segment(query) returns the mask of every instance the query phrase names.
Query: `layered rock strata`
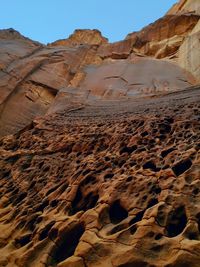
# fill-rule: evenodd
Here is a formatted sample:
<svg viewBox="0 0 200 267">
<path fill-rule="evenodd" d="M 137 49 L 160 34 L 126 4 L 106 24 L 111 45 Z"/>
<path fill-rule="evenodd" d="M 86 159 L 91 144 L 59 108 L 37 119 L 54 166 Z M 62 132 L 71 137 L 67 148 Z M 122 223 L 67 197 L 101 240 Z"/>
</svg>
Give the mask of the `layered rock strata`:
<svg viewBox="0 0 200 267">
<path fill-rule="evenodd" d="M 103 97 L 115 94 L 130 97 L 147 93 L 147 96 L 183 89 L 188 86 L 198 84 L 200 75 L 199 38 L 199 6 L 198 1 L 182 1 L 175 6 L 162 18 L 138 32 L 130 33 L 126 39 L 115 43 L 109 43 L 98 30 L 77 30 L 67 39 L 59 40 L 47 46 L 31 41 L 12 29 L 0 30 L 0 51 L 1 55 L 0 62 L 0 136 L 15 133 L 28 125 L 37 116 L 44 115 L 49 109 L 54 100 L 56 95 L 68 91 L 72 92 L 71 88 L 75 88 L 74 92 L 80 95 L 89 93 L 91 97 L 99 95 L 99 89 L 88 87 L 88 76 L 91 77 L 93 70 L 95 74 L 107 69 L 109 76 L 104 75 L 105 82 L 101 80 L 102 86 L 101 91 L 105 89 L 105 94 L 100 93 Z M 123 80 L 123 76 L 130 76 L 125 69 L 123 75 L 122 70 L 128 65 L 128 72 L 133 71 L 132 77 Z M 173 70 L 175 71 L 171 78 L 168 74 Z M 116 92 L 112 92 L 116 86 Z M 149 74 L 147 69 L 151 70 Z"/>
</svg>

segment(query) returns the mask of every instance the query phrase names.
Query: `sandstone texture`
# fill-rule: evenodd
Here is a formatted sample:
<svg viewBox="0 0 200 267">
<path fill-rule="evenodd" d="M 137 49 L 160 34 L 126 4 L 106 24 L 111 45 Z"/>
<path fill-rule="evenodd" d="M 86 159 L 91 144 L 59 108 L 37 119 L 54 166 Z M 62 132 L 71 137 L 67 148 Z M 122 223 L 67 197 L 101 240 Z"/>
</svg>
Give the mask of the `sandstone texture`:
<svg viewBox="0 0 200 267">
<path fill-rule="evenodd" d="M 168 12 L 167 14 L 174 14 L 187 13 L 200 14 L 200 8 L 199 1 L 197 0 L 181 0 L 173 6 Z"/>
<path fill-rule="evenodd" d="M 53 46 L 73 46 L 86 44 L 89 45 L 100 45 L 108 42 L 107 38 L 106 38 L 102 36 L 100 31 L 96 30 L 84 30 L 78 29 L 80 30 L 75 30 L 75 31 L 68 39 L 58 40 L 48 45 Z"/>
<path fill-rule="evenodd" d="M 200 61 L 200 22 L 199 1 L 191 0 L 182 0 L 169 10 L 165 16 L 140 31 L 129 34 L 126 39 L 115 43 L 109 43 L 98 30 L 77 30 L 68 38 L 44 45 L 24 37 L 12 29 L 0 30 L 0 210 L 0 266 L 17 267 L 200 267 Z"/>
</svg>

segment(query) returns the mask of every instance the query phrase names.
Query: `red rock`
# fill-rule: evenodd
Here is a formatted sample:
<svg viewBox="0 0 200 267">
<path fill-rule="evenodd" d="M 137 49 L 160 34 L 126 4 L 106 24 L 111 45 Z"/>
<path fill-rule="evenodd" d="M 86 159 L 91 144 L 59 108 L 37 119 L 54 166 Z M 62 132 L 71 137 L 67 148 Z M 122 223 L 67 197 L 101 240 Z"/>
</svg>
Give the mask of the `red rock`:
<svg viewBox="0 0 200 267">
<path fill-rule="evenodd" d="M 200 87 L 152 98 L 131 99 L 124 101 L 97 101 L 80 109 L 71 110 L 67 109 L 57 113 L 53 112 L 48 116 L 36 119 L 31 127 L 14 136 L 8 136 L 1 140 L 0 208 L 1 220 L 0 227 L 1 253 L 1 265 L 13 265 L 15 261 L 20 266 L 40 266 L 41 260 L 47 265 L 68 266 L 80 266 L 83 262 L 87 266 L 109 266 L 112 261 L 113 266 L 131 265 L 152 266 L 173 266 L 186 264 L 197 267 L 200 259 L 199 242 L 199 210 L 198 206 L 199 186 L 199 127 L 198 118 L 200 94 Z"/>
<path fill-rule="evenodd" d="M 180 15 L 168 15 L 158 20 L 152 24 L 144 28 L 139 32 L 135 32 L 127 36 L 127 39 L 137 39 L 133 47 L 133 51 L 139 52 L 145 55 L 150 56 L 154 56 L 157 58 L 163 58 L 171 56 L 177 52 L 184 39 L 184 37 L 188 35 L 195 26 L 199 20 L 200 16 L 195 14 L 184 14 Z"/>
<path fill-rule="evenodd" d="M 132 97 L 151 96 L 174 91 L 185 88 L 191 85 L 196 80 L 189 76 L 181 69 L 176 65 L 165 61 L 161 61 L 153 59 L 142 58 L 133 63 L 128 61 L 114 61 L 111 63 L 106 63 L 96 67 L 88 67 L 86 70 L 87 74 L 83 83 L 81 86 L 80 90 L 89 89 L 89 98 L 95 96 L 105 99 L 118 99 L 122 97 Z"/>
<path fill-rule="evenodd" d="M 102 59 L 110 58 L 115 59 L 126 59 L 131 54 L 133 46 L 133 44 L 135 41 L 136 40 L 129 39 L 128 40 L 124 40 L 119 42 L 108 44 L 101 45 L 98 50 L 97 53 Z"/>
<path fill-rule="evenodd" d="M 102 36 L 100 31 L 96 30 L 85 30 L 77 29 L 79 30 L 75 30 L 75 32 L 71 35 L 70 35 L 68 39 L 59 40 L 50 44 L 50 46 L 73 46 L 86 44 L 93 45 L 100 45 L 108 42 L 108 40 L 104 37 Z"/>
<path fill-rule="evenodd" d="M 173 6 L 167 13 L 168 14 L 174 14 L 193 13 L 200 14 L 200 2 L 197 0 L 181 0 Z"/>
<path fill-rule="evenodd" d="M 187 0 L 179 2 L 165 17 L 137 33 L 131 34 L 129 39 L 111 44 L 96 30 L 77 31 L 68 39 L 44 46 L 29 40 L 13 30 L 0 30 L 0 60 L 1 68 L 0 72 L 1 100 L 0 113 L 0 173 L 0 266 L 63 267 L 113 267 L 199 267 L 200 257 L 200 218 L 199 197 L 200 159 L 199 148 L 200 125 L 199 44 L 199 27 L 198 12 L 190 12 L 199 2 Z M 4 54 L 8 48 L 8 56 Z"/>
</svg>

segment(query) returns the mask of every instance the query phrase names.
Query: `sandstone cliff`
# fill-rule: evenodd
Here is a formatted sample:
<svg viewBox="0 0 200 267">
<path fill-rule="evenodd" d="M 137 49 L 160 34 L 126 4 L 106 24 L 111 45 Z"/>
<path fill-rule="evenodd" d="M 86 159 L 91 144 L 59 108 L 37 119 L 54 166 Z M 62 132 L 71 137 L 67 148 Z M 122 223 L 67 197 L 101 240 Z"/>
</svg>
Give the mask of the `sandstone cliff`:
<svg viewBox="0 0 200 267">
<path fill-rule="evenodd" d="M 0 135 L 12 134 L 28 125 L 36 116 L 45 114 L 57 95 L 58 100 L 60 92 L 68 97 L 74 95 L 85 95 L 80 97 L 82 102 L 92 97 L 109 98 L 122 96 L 127 98 L 143 95 L 150 96 L 165 92 L 180 90 L 200 82 L 199 31 L 199 1 L 182 1 L 170 10 L 167 15 L 138 32 L 129 34 L 125 40 L 114 43 L 109 43 L 98 30 L 76 30 L 68 39 L 60 40 L 45 46 L 27 39 L 12 29 L 0 31 L 0 89 L 1 93 L 0 100 Z M 91 78 L 95 72 L 95 79 Z"/>
<path fill-rule="evenodd" d="M 162 18 L 138 32 L 130 33 L 125 40 L 110 44 L 98 30 L 77 30 L 67 39 L 59 40 L 46 46 L 24 37 L 12 29 L 0 31 L 0 179 L 0 266 L 17 267 L 171 267 L 200 267 L 200 192 L 199 188 L 200 168 L 200 47 L 199 39 L 200 25 L 199 0 L 181 0 Z"/>
</svg>

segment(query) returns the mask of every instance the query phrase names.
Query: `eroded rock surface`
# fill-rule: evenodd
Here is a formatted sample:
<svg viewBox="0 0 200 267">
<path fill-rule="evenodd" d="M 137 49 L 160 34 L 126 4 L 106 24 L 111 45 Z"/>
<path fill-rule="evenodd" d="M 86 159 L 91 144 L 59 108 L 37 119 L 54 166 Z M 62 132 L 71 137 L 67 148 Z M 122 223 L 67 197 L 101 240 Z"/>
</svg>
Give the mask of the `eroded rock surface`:
<svg viewBox="0 0 200 267">
<path fill-rule="evenodd" d="M 95 103 L 70 110 L 67 106 L 60 111 L 35 120 L 29 128 L 14 136 L 5 137 L 1 142 L 0 215 L 0 266 L 133 266 L 154 266 L 158 267 L 181 266 L 199 267 L 200 258 L 200 209 L 199 204 L 200 138 L 200 87 L 194 87 L 184 91 L 173 93 L 158 97 L 123 100 L 96 100 Z"/>
<path fill-rule="evenodd" d="M 12 29 L 0 31 L 0 165 L 0 267 L 180 267 L 200 267 L 200 191 L 199 187 L 200 171 L 200 119 L 199 50 L 199 1 L 182 0 L 162 18 L 139 32 L 130 34 L 125 40 L 111 44 L 96 30 L 77 30 L 68 39 L 60 40 L 46 46 L 25 38 Z"/>
</svg>

